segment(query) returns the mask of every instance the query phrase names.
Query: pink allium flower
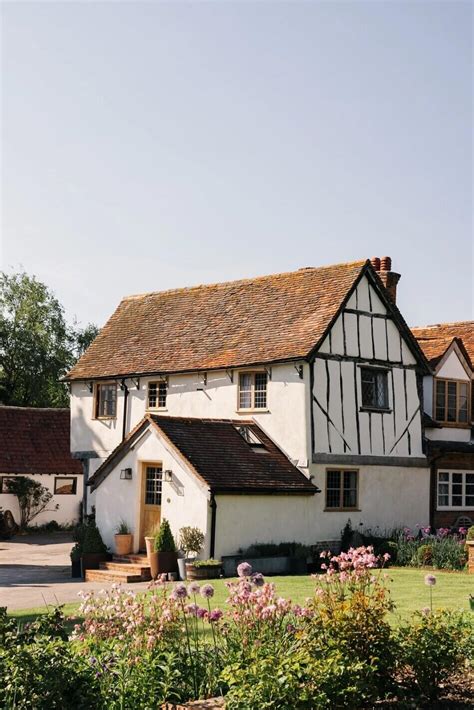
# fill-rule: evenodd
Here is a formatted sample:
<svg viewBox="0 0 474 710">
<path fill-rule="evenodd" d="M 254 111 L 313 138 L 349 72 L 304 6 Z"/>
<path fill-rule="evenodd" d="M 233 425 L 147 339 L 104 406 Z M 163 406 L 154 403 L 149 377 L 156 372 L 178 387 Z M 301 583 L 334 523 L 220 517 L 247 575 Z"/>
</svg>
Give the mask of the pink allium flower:
<svg viewBox="0 0 474 710">
<path fill-rule="evenodd" d="M 237 566 L 237 573 L 239 577 L 243 578 L 244 577 L 250 577 L 252 573 L 252 566 L 247 562 L 243 562 Z"/>
<path fill-rule="evenodd" d="M 209 599 L 214 596 L 214 588 L 211 584 L 207 584 L 202 587 L 201 592 L 202 597 L 206 599 Z"/>
<path fill-rule="evenodd" d="M 191 582 L 188 586 L 188 592 L 191 594 L 195 595 L 199 594 L 200 590 L 200 584 L 194 581 L 195 582 Z"/>
<path fill-rule="evenodd" d="M 201 607 L 200 606 L 197 610 L 197 617 L 200 619 L 202 619 L 206 617 L 208 613 L 207 610 Z"/>
<path fill-rule="evenodd" d="M 223 612 L 219 609 L 214 609 L 210 612 L 209 617 L 209 621 L 211 622 L 215 622 L 219 621 L 222 617 L 223 616 Z"/>
<path fill-rule="evenodd" d="M 188 596 L 188 592 L 185 585 L 182 583 L 177 583 L 171 595 L 171 597 L 175 600 L 183 600 L 187 598 Z"/>
<path fill-rule="evenodd" d="M 431 574 L 427 574 L 424 579 L 426 585 L 429 586 L 434 586 L 436 583 L 436 578 L 435 576 Z"/>
<path fill-rule="evenodd" d="M 421 612 L 424 616 L 428 616 L 429 615 L 431 610 L 430 609 L 429 607 L 425 607 L 423 608 L 422 608 Z"/>
<path fill-rule="evenodd" d="M 264 577 L 263 577 L 262 573 L 254 573 L 252 577 L 252 581 L 255 586 L 258 587 L 262 587 L 265 583 Z"/>
</svg>

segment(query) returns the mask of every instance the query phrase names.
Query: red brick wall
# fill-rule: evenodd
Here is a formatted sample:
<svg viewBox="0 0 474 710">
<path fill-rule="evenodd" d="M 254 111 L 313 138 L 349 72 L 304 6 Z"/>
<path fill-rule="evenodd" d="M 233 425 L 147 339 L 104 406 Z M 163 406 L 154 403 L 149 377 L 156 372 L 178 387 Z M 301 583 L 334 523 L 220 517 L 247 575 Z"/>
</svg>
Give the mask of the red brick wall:
<svg viewBox="0 0 474 710">
<path fill-rule="evenodd" d="M 474 471 L 474 454 L 458 453 L 449 453 L 436 460 L 435 465 L 436 472 L 431 481 L 431 494 L 433 503 L 432 525 L 436 528 L 443 527 L 452 527 L 460 516 L 467 516 L 474 522 L 474 510 L 437 511 L 437 492 L 436 488 L 437 482 L 437 471 L 441 469 L 452 470 L 469 470 Z"/>
</svg>

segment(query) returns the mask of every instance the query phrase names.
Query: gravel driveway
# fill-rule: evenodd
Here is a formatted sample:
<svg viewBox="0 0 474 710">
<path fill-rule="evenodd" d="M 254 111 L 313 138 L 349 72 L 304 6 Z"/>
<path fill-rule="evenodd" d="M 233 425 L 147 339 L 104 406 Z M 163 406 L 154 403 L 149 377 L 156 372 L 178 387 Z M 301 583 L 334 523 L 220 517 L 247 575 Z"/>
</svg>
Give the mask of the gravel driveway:
<svg viewBox="0 0 474 710">
<path fill-rule="evenodd" d="M 18 536 L 8 541 L 0 540 L 0 606 L 7 606 L 9 611 L 30 608 L 44 607 L 52 604 L 78 601 L 78 593 L 81 589 L 98 590 L 110 585 L 98 582 L 85 583 L 82 579 L 72 580 L 70 574 L 70 561 L 69 554 L 73 544 L 70 536 L 62 533 L 54 533 L 47 535 L 38 535 Z M 148 582 L 123 586 L 135 590 L 146 589 Z"/>
</svg>

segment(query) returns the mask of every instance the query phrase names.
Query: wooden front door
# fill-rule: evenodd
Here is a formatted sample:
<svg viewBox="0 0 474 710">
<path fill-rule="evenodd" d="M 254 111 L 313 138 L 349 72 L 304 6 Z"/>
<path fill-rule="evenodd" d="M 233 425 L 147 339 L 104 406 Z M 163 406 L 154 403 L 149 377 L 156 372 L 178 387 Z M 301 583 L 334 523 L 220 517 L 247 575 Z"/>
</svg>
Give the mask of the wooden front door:
<svg viewBox="0 0 474 710">
<path fill-rule="evenodd" d="M 142 469 L 141 505 L 140 526 L 140 537 L 139 546 L 141 550 L 145 549 L 145 536 L 151 534 L 151 531 L 159 525 L 161 518 L 162 478 L 162 466 L 159 464 L 144 463 Z"/>
</svg>

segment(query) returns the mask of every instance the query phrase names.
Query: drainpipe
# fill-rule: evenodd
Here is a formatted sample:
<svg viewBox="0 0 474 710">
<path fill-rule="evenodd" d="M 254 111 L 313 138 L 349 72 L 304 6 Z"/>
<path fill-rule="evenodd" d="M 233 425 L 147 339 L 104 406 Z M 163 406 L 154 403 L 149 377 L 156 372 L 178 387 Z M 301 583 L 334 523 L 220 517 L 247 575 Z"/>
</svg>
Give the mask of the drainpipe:
<svg viewBox="0 0 474 710">
<path fill-rule="evenodd" d="M 124 392 L 123 415 L 122 438 L 122 442 L 125 438 L 126 434 L 127 407 L 129 390 L 126 384 L 125 385 L 125 380 L 122 380 L 120 387 Z"/>
<path fill-rule="evenodd" d="M 215 550 L 216 521 L 217 505 L 214 494 L 211 493 L 210 501 L 211 513 L 211 528 L 210 551 L 210 558 L 214 558 Z"/>
</svg>

